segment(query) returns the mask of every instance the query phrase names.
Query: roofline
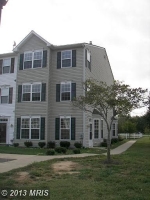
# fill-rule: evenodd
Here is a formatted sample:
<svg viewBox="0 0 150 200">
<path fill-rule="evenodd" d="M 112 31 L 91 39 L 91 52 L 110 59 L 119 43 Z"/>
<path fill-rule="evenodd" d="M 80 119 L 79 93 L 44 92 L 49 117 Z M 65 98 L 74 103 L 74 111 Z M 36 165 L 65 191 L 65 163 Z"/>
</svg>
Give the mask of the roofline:
<svg viewBox="0 0 150 200">
<path fill-rule="evenodd" d="M 44 42 L 45 42 L 47 46 L 49 46 L 53 45 L 39 35 L 34 31 L 32 30 L 19 44 L 12 50 L 15 52 L 16 52 L 18 51 L 18 47 L 19 49 L 26 41 L 27 39 L 28 41 L 28 37 L 29 38 L 33 35 L 35 35 L 36 36 Z"/>
<path fill-rule="evenodd" d="M 15 52 L 11 52 L 9 53 L 4 53 L 0 54 L 1 59 L 3 57 L 16 56 L 16 53 Z"/>
</svg>

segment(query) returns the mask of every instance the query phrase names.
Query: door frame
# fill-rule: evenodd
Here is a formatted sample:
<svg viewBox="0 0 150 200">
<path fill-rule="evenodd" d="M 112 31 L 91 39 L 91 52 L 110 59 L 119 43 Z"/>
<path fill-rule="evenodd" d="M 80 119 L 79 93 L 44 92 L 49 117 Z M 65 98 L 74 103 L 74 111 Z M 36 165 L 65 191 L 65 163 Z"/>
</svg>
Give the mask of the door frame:
<svg viewBox="0 0 150 200">
<path fill-rule="evenodd" d="M 6 128 L 5 139 L 6 137 L 5 142 L 1 142 L 0 140 L 0 144 L 6 144 L 7 142 L 7 122 L 5 120 L 4 122 L 0 122 L 0 126 L 1 124 L 5 124 Z"/>
<path fill-rule="evenodd" d="M 89 143 L 89 147 L 93 148 L 93 123 L 91 121 L 89 124 L 88 131 Z"/>
</svg>

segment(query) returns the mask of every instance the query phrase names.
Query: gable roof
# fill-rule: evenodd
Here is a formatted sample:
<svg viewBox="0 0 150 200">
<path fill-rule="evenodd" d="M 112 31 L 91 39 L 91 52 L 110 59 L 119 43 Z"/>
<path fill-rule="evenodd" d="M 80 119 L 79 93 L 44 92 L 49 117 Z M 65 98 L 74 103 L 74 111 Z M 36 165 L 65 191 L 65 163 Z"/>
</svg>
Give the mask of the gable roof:
<svg viewBox="0 0 150 200">
<path fill-rule="evenodd" d="M 53 44 L 51 44 L 39 35 L 34 31 L 32 30 L 19 44 L 12 50 L 15 52 L 19 51 L 18 50 L 18 48 L 20 48 L 23 44 L 24 46 L 25 41 L 26 42 L 34 35 L 44 42 L 44 44 L 45 42 L 47 46 L 51 46 Z"/>
</svg>

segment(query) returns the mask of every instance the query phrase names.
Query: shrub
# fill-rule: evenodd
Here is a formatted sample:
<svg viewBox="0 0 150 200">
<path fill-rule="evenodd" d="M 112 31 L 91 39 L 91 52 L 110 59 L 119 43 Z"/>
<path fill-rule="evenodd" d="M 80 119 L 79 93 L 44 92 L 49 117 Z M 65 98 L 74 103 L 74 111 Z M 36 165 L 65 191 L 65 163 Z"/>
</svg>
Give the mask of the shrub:
<svg viewBox="0 0 150 200">
<path fill-rule="evenodd" d="M 42 148 L 47 144 L 44 142 L 39 142 L 38 144 L 40 148 Z"/>
<path fill-rule="evenodd" d="M 112 145 L 114 143 L 116 143 L 118 142 L 118 138 L 112 138 L 111 141 Z"/>
<path fill-rule="evenodd" d="M 51 149 L 46 151 L 46 155 L 54 155 L 55 154 L 55 150 Z"/>
<path fill-rule="evenodd" d="M 61 141 L 60 144 L 61 147 L 64 147 L 68 149 L 70 146 L 70 142 L 68 141 Z"/>
<path fill-rule="evenodd" d="M 74 145 L 76 148 L 81 148 L 82 146 L 82 144 L 78 142 L 75 142 Z"/>
<path fill-rule="evenodd" d="M 107 147 L 107 142 L 103 142 L 99 145 L 102 147 Z"/>
<path fill-rule="evenodd" d="M 47 144 L 47 148 L 51 148 L 54 149 L 55 147 L 55 141 L 49 141 Z"/>
<path fill-rule="evenodd" d="M 15 147 L 18 147 L 19 145 L 19 143 L 13 143 L 14 148 Z"/>
<path fill-rule="evenodd" d="M 24 145 L 29 148 L 29 147 L 33 146 L 32 142 L 31 141 L 28 141 L 24 142 Z"/>
<path fill-rule="evenodd" d="M 118 137 L 118 141 L 123 141 L 125 139 L 123 137 L 119 135 Z"/>
<path fill-rule="evenodd" d="M 80 154 L 80 152 L 81 154 L 80 149 L 74 149 L 73 152 L 75 154 Z"/>
<path fill-rule="evenodd" d="M 64 155 L 67 151 L 68 150 L 64 147 L 56 147 L 55 150 L 57 153 L 64 153 Z"/>
</svg>

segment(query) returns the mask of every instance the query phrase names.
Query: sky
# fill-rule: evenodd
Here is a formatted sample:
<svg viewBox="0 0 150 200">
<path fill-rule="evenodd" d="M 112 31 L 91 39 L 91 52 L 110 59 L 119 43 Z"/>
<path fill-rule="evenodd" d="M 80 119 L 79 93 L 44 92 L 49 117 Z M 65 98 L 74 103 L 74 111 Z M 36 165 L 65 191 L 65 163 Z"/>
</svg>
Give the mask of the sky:
<svg viewBox="0 0 150 200">
<path fill-rule="evenodd" d="M 128 84 L 132 87 L 141 87 L 150 91 L 150 0 L 70 0 L 9 0 L 7 4 L 2 10 L 2 14 L 0 30 L 0 53 L 12 52 L 14 41 L 18 44 L 32 29 L 52 44 L 57 45 L 79 43 L 92 41 L 93 44 L 106 48 L 111 67 L 116 80 L 124 81 L 124 83 Z M 145 113 L 145 109 L 133 110 L 132 115 L 142 115 Z"/>
</svg>

